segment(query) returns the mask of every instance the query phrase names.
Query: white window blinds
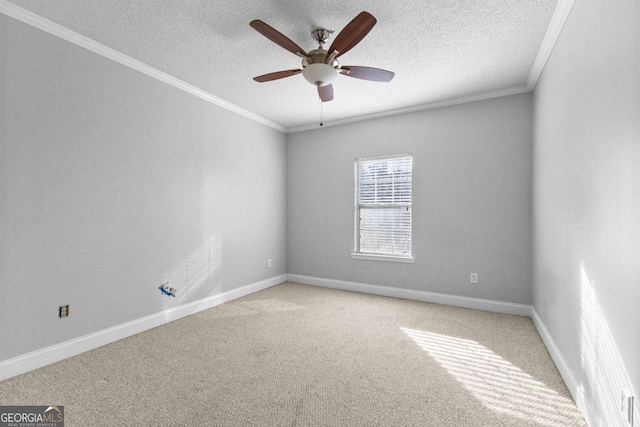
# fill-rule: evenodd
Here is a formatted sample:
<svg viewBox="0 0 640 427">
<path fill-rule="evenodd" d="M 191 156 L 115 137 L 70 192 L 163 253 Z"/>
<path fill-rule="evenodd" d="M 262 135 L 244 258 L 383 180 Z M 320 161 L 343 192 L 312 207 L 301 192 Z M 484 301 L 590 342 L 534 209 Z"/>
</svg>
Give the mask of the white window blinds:
<svg viewBox="0 0 640 427">
<path fill-rule="evenodd" d="M 363 159 L 357 159 L 355 163 L 355 189 L 356 193 L 355 214 L 356 232 L 355 253 L 360 254 L 380 255 L 411 258 L 411 250 L 412 155 L 399 155 L 390 157 Z"/>
</svg>

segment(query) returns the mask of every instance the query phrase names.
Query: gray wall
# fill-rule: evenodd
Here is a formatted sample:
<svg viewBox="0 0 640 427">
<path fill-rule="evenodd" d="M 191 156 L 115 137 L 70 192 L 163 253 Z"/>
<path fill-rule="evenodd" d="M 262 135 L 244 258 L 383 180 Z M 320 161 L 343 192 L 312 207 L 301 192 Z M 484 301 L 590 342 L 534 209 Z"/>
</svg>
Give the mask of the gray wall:
<svg viewBox="0 0 640 427">
<path fill-rule="evenodd" d="M 543 320 L 574 373 L 578 389 L 577 397 L 591 414 L 593 425 L 621 426 L 618 409 L 621 386 L 630 385 L 640 392 L 640 203 L 640 182 L 639 85 L 638 2 L 634 0 L 581 0 L 576 2 L 534 93 L 534 308 Z"/>
<path fill-rule="evenodd" d="M 530 93 L 292 134 L 288 138 L 288 272 L 293 274 L 473 297 L 527 304 L 531 303 L 531 125 L 532 103 Z M 412 152 L 414 159 L 413 192 L 413 249 L 416 263 L 408 264 L 351 259 L 354 246 L 354 158 Z M 474 286 L 469 283 L 469 272 L 479 272 L 480 283 Z"/>
<path fill-rule="evenodd" d="M 86 50 L 2 15 L 1 156 L 1 226 L 2 274 L 0 282 L 0 361 L 5 359 L 152 314 L 162 310 L 286 273 L 286 136 Z M 157 287 L 168 279 L 179 290 L 176 299 L 162 297 Z M 70 304 L 70 318 L 57 319 L 58 305 Z M 273 258 L 273 268 L 267 268 L 267 258 Z"/>
</svg>

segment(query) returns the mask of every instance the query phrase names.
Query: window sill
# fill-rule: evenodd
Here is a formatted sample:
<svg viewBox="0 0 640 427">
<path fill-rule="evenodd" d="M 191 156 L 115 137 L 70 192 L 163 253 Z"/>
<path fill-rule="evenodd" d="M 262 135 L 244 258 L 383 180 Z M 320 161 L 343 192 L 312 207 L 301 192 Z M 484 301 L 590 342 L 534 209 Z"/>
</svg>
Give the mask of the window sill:
<svg viewBox="0 0 640 427">
<path fill-rule="evenodd" d="M 369 260 L 390 262 L 409 263 L 414 263 L 415 259 L 412 257 L 403 257 L 383 255 L 366 254 L 356 253 L 351 254 L 352 259 Z"/>
</svg>

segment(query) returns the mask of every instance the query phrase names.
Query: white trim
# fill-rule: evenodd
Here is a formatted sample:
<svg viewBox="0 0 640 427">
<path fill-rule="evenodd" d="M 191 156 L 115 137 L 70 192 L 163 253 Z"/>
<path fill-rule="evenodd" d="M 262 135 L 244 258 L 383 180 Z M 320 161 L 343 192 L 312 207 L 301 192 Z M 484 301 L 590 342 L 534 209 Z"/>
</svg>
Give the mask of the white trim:
<svg viewBox="0 0 640 427">
<path fill-rule="evenodd" d="M 316 286 L 385 296 L 412 300 L 460 307 L 487 311 L 492 312 L 531 317 L 531 306 L 522 304 L 467 297 L 423 291 L 406 289 L 329 279 L 292 274 L 287 274 L 287 281 Z"/>
<path fill-rule="evenodd" d="M 555 10 L 537 56 L 535 60 L 526 83 L 527 87 L 531 90 L 534 89 L 559 37 L 566 21 L 574 4 L 575 0 L 558 0 Z"/>
<path fill-rule="evenodd" d="M 387 159 L 392 159 L 404 157 L 413 157 L 413 153 L 401 153 L 399 154 L 383 155 L 368 157 L 364 157 L 356 158 L 355 157 L 354 162 L 365 161 L 380 160 Z"/>
<path fill-rule="evenodd" d="M 0 0 L 0 13 L 4 14 L 53 35 L 161 81 L 223 108 L 284 133 L 292 133 L 321 128 L 317 124 L 297 126 L 288 128 L 235 105 L 115 50 L 99 43 L 91 39 L 4 0 Z M 575 0 L 559 0 L 544 38 L 525 85 L 431 103 L 372 114 L 353 117 L 324 123 L 322 127 L 329 127 L 432 109 L 529 92 L 533 90 L 552 51 L 573 6 Z"/>
<path fill-rule="evenodd" d="M 357 122 L 404 114 L 456 105 L 512 95 L 533 91 L 559 37 L 574 4 L 575 0 L 558 0 L 555 10 L 531 70 L 524 86 L 519 86 L 473 95 L 405 108 L 333 121 L 324 122 L 322 128 L 342 125 Z M 316 124 L 288 128 L 287 133 L 294 133 L 321 128 Z"/>
<path fill-rule="evenodd" d="M 0 13 L 4 14 L 83 48 L 161 81 L 200 98 L 213 104 L 284 133 L 288 132 L 287 128 L 224 100 L 133 58 L 97 42 L 91 39 L 4 0 L 0 0 Z"/>
<path fill-rule="evenodd" d="M 511 88 L 503 89 L 494 91 L 431 103 L 405 108 L 393 110 L 367 115 L 353 117 L 334 121 L 324 122 L 322 128 L 324 128 L 358 122 L 405 114 L 427 110 L 440 108 L 501 97 L 531 92 L 530 88 L 526 86 L 519 86 Z M 317 123 L 312 125 L 305 125 L 288 128 L 287 133 L 293 133 L 316 129 L 321 129 Z"/>
<path fill-rule="evenodd" d="M 585 396 L 582 391 L 582 387 L 577 380 L 573 371 L 552 336 L 533 306 L 531 309 L 531 317 L 537 330 L 549 352 L 560 374 L 575 402 L 589 426 L 601 426 L 601 418 L 597 409 Z"/>
<path fill-rule="evenodd" d="M 559 371 L 564 381 L 575 400 L 577 401 L 576 391 L 578 390 L 578 383 L 570 367 L 553 338 L 535 309 L 532 307 L 531 311 L 534 324 L 547 348 Z"/>
<path fill-rule="evenodd" d="M 384 255 L 380 255 L 359 253 L 351 253 L 351 259 L 365 260 L 378 261 L 390 262 L 409 263 L 414 263 L 415 259 L 412 257 L 404 257 Z"/>
<path fill-rule="evenodd" d="M 190 303 L 175 307 L 122 324 L 35 351 L 0 362 L 0 381 L 16 376 L 102 346 L 190 315 L 201 311 L 279 284 L 286 281 L 286 275 L 282 274 L 268 279 L 215 295 Z"/>
</svg>

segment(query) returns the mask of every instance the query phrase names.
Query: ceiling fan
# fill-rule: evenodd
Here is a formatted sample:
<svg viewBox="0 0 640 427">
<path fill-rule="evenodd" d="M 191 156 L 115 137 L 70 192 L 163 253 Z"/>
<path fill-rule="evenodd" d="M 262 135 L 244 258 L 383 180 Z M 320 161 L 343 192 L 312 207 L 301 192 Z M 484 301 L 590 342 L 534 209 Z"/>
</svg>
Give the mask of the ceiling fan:
<svg viewBox="0 0 640 427">
<path fill-rule="evenodd" d="M 260 20 L 254 20 L 250 23 L 251 27 L 276 44 L 302 58 L 302 69 L 293 69 L 275 72 L 255 77 L 254 80 L 262 83 L 296 75 L 301 73 L 306 80 L 317 87 L 318 93 L 322 102 L 331 101 L 334 97 L 332 84 L 337 77 L 338 73 L 354 78 L 372 81 L 385 82 L 391 81 L 394 76 L 393 72 L 376 68 L 360 66 L 340 66 L 337 59 L 358 44 L 369 32 L 377 22 L 375 18 L 367 12 L 363 11 L 354 18 L 335 38 L 328 50 L 323 48 L 333 32 L 325 29 L 318 29 L 312 32 L 313 39 L 319 43 L 319 47 L 307 53 L 294 42 L 272 27 Z"/>
</svg>

